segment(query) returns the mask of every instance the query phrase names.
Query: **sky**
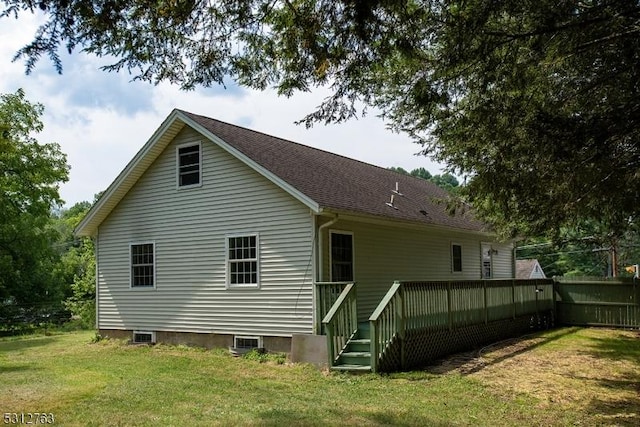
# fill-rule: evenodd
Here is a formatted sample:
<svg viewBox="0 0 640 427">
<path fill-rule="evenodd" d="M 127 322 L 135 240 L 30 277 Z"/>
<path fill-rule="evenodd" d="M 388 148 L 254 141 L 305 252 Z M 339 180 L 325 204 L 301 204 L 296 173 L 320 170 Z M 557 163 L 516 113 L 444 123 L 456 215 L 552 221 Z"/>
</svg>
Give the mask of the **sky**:
<svg viewBox="0 0 640 427">
<path fill-rule="evenodd" d="M 44 131 L 35 136 L 40 143 L 56 142 L 60 145 L 71 168 L 68 182 L 61 185 L 60 194 L 67 207 L 81 201 L 92 201 L 95 194 L 107 188 L 174 108 L 178 108 L 384 167 L 398 166 L 408 170 L 423 167 L 433 174 L 442 173 L 444 166 L 416 153 L 422 149 L 405 135 L 390 132 L 382 119 L 372 114 L 340 124 L 325 125 L 317 124 L 310 129 L 294 123 L 315 109 L 328 93 L 325 88 L 288 98 L 280 97 L 273 91 L 254 91 L 231 84 L 226 87 L 198 88 L 193 91 L 183 91 L 165 82 L 156 86 L 148 83 L 132 81 L 133 76 L 126 73 L 108 73 L 99 69 L 107 61 L 77 51 L 70 55 L 62 54 L 63 74 L 59 76 L 48 57 L 41 58 L 33 72 L 26 76 L 23 61 L 11 62 L 17 50 L 31 40 L 38 27 L 38 17 L 23 15 L 17 20 L 10 18 L 0 19 L 0 93 L 14 93 L 22 87 L 29 102 L 42 104 L 45 109 L 43 117 Z"/>
</svg>

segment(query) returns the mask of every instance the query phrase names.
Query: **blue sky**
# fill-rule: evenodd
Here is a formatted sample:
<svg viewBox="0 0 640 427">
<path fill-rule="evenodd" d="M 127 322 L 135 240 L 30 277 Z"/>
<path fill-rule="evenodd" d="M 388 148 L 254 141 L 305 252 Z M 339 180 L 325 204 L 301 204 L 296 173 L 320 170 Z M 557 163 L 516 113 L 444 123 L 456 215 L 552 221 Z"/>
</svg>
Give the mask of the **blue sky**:
<svg viewBox="0 0 640 427">
<path fill-rule="evenodd" d="M 31 39 L 37 28 L 36 18 L 25 14 L 18 20 L 4 18 L 0 22 L 0 93 L 12 93 L 23 87 L 29 100 L 43 104 L 45 108 L 43 132 L 35 137 L 41 142 L 57 142 L 67 155 L 71 169 L 69 181 L 61 186 L 61 195 L 68 205 L 85 200 L 93 200 L 93 195 L 105 189 L 149 138 L 174 107 L 239 125 L 384 167 L 399 166 L 409 170 L 423 166 L 432 173 L 441 173 L 443 167 L 424 157 L 415 155 L 421 147 L 409 141 L 406 136 L 393 133 L 386 129 L 383 120 L 373 115 L 337 125 L 317 125 L 310 129 L 294 123 L 320 103 L 328 93 L 321 89 L 311 93 L 299 94 L 289 98 L 279 97 L 272 91 L 257 92 L 230 84 L 226 87 L 202 88 L 186 92 L 168 84 L 155 85 L 132 81 L 132 76 L 125 73 L 107 73 L 98 69 L 106 61 L 77 52 L 62 57 L 64 70 L 62 75 L 58 75 L 48 58 L 42 58 L 33 73 L 26 76 L 23 62 L 11 62 L 16 51 Z"/>
</svg>

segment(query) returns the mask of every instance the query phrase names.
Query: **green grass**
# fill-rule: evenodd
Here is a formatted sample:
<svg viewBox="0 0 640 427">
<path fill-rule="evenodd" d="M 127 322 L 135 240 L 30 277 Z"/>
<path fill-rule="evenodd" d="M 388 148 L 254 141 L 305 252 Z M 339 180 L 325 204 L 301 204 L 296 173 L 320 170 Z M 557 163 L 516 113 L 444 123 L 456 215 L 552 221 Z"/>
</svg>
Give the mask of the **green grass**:
<svg viewBox="0 0 640 427">
<path fill-rule="evenodd" d="M 482 379 L 457 373 L 437 374 L 421 371 L 384 375 L 354 375 L 323 372 L 307 365 L 282 363 L 282 359 L 271 357 L 234 358 L 222 350 L 205 350 L 180 346 L 131 346 L 116 340 L 92 341 L 92 332 L 71 332 L 58 335 L 17 337 L 0 339 L 0 412 L 54 413 L 57 424 L 67 426 L 116 425 L 274 425 L 487 425 L 589 425 L 596 419 L 578 407 L 552 406 L 541 408 L 538 396 L 520 392 L 511 394 L 496 389 Z M 602 358 L 639 361 L 640 349 L 637 341 L 622 339 L 614 333 L 585 339 Z M 542 343 L 531 351 L 554 352 L 554 348 L 566 350 L 562 340 L 576 340 L 573 333 Z"/>
</svg>

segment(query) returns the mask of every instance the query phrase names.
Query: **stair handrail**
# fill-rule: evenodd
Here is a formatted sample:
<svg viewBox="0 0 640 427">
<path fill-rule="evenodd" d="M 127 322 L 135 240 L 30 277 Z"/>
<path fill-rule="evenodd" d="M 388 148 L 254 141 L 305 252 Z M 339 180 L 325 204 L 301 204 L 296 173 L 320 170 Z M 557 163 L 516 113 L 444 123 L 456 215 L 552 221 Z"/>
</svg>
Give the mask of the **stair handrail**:
<svg viewBox="0 0 640 427">
<path fill-rule="evenodd" d="M 402 285 L 400 281 L 395 281 L 369 318 L 370 325 L 371 367 L 372 372 L 378 372 L 378 363 L 387 345 L 389 345 L 394 337 L 404 338 L 406 323 L 405 309 L 403 299 Z M 402 360 L 405 354 L 401 354 Z"/>
<path fill-rule="evenodd" d="M 327 314 L 322 320 L 327 337 L 328 349 L 327 347 L 329 367 L 333 366 L 346 346 L 349 340 L 354 336 L 358 329 L 356 288 L 355 283 L 348 283 Z"/>
</svg>

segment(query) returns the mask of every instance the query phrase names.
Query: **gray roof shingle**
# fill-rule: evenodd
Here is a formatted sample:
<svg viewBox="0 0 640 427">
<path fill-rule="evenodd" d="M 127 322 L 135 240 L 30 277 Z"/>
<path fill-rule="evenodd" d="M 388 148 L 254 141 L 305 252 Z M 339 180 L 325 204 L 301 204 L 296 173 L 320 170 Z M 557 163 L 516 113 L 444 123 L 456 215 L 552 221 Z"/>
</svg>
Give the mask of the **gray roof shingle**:
<svg viewBox="0 0 640 427">
<path fill-rule="evenodd" d="M 192 113 L 180 112 L 319 204 L 322 208 L 334 211 L 370 215 L 383 218 L 408 221 L 474 231 L 489 231 L 485 224 L 475 219 L 470 211 L 463 214 L 450 215 L 447 211 L 445 200 L 450 196 L 447 192 L 428 181 L 399 173 L 342 156 Z M 395 195 L 394 202 L 395 209 L 387 205 L 397 184 L 401 196 Z"/>
</svg>

